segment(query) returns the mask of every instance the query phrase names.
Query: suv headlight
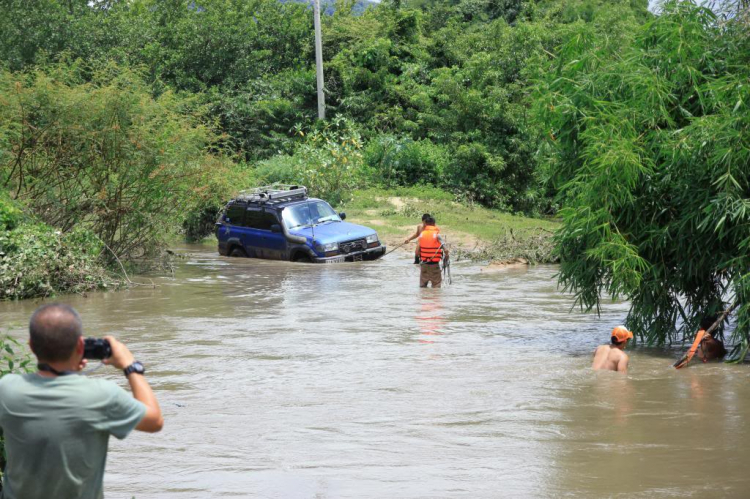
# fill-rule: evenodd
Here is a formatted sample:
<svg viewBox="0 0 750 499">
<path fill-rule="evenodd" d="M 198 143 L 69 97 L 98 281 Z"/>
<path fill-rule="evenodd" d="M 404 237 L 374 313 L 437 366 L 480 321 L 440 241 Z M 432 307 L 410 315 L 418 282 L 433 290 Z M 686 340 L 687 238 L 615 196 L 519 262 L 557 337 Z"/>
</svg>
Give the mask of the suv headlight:
<svg viewBox="0 0 750 499">
<path fill-rule="evenodd" d="M 376 233 L 366 237 L 366 241 L 368 244 L 378 242 L 378 237 L 377 233 Z"/>
<path fill-rule="evenodd" d="M 334 242 L 335 243 L 321 244 L 317 244 L 317 249 L 323 253 L 338 250 L 338 243 Z"/>
</svg>

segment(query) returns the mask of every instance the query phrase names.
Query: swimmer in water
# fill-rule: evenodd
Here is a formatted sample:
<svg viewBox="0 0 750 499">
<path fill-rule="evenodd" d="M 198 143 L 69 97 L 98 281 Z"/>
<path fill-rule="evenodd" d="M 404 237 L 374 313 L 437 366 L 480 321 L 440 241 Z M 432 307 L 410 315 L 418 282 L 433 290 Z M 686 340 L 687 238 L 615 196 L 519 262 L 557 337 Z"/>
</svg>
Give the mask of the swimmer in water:
<svg viewBox="0 0 750 499">
<path fill-rule="evenodd" d="M 629 358 L 623 351 L 629 340 L 633 338 L 633 333 L 622 326 L 618 326 L 613 329 L 611 336 L 611 345 L 600 345 L 595 351 L 592 365 L 592 369 L 597 370 L 608 370 L 627 373 Z"/>
<path fill-rule="evenodd" d="M 727 352 L 723 342 L 709 333 L 705 333 L 701 339 L 698 346 L 697 353 L 704 363 L 713 360 L 720 360 L 725 356 Z M 717 316 L 711 316 L 703 319 L 700 324 L 700 330 L 705 331 L 709 330 L 717 320 Z"/>
</svg>

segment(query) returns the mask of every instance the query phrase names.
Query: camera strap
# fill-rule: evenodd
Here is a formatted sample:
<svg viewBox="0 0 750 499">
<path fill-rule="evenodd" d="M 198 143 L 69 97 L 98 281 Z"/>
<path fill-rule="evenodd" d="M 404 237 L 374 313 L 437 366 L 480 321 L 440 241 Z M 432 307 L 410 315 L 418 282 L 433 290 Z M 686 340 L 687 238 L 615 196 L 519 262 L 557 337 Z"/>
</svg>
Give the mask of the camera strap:
<svg viewBox="0 0 750 499">
<path fill-rule="evenodd" d="M 45 363 L 38 363 L 37 367 L 39 371 L 43 371 L 50 372 L 58 376 L 63 376 L 72 374 L 76 374 L 76 372 L 74 371 L 58 371 L 49 365 Z"/>
</svg>

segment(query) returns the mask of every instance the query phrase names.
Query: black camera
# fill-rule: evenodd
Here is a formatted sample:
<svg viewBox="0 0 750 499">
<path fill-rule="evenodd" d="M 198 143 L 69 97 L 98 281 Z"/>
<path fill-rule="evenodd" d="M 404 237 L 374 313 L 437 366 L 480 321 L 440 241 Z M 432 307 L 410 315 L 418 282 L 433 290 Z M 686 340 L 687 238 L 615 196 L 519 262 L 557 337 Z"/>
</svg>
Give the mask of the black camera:
<svg viewBox="0 0 750 499">
<path fill-rule="evenodd" d="M 112 354 L 111 344 L 108 340 L 99 338 L 86 338 L 84 344 L 84 353 L 83 357 L 86 359 L 96 359 L 100 360 L 109 358 Z"/>
</svg>

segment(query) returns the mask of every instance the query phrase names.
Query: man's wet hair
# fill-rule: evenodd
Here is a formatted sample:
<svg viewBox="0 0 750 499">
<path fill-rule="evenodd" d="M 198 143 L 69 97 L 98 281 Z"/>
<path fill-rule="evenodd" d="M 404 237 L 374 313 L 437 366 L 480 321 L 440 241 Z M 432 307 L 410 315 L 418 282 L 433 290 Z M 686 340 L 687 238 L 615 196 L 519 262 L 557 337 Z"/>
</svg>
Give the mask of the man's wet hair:
<svg viewBox="0 0 750 499">
<path fill-rule="evenodd" d="M 423 214 L 421 220 L 423 221 L 421 222 L 426 222 L 427 219 L 431 218 L 431 215 L 427 213 Z"/>
<path fill-rule="evenodd" d="M 31 349 L 40 361 L 55 362 L 67 360 L 71 357 L 82 334 L 82 322 L 78 313 L 69 305 L 57 303 L 41 306 L 32 314 L 29 325 Z"/>
<path fill-rule="evenodd" d="M 616 337 L 615 336 L 611 336 L 611 343 L 614 345 L 619 346 L 625 343 L 626 343 L 627 340 L 620 342 L 618 342 Z"/>
<path fill-rule="evenodd" d="M 427 225 L 435 225 L 436 223 L 435 217 L 429 216 L 428 217 L 424 222 Z"/>
<path fill-rule="evenodd" d="M 705 317 L 701 320 L 700 325 L 700 329 L 704 330 L 708 330 L 716 321 L 718 318 L 717 314 L 712 316 Z"/>
</svg>

